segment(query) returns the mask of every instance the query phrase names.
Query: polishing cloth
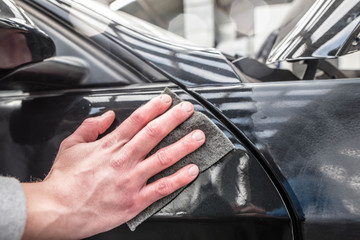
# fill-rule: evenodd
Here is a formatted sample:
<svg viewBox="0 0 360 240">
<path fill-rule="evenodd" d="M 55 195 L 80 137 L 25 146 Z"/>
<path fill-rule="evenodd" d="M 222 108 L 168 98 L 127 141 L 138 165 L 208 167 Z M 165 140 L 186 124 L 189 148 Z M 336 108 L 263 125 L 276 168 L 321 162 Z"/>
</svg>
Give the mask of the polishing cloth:
<svg viewBox="0 0 360 240">
<path fill-rule="evenodd" d="M 149 179 L 148 184 L 162 178 L 171 175 L 183 167 L 191 163 L 195 164 L 199 167 L 199 171 L 202 172 L 214 164 L 232 150 L 234 149 L 234 145 L 232 143 L 214 123 L 205 115 L 199 112 L 195 111 L 192 116 L 176 128 L 170 133 L 150 152 L 148 156 L 152 155 L 160 149 L 174 143 L 186 135 L 194 130 L 199 129 L 203 131 L 206 137 L 205 143 L 195 151 L 186 156 L 170 167 L 166 169 Z M 136 227 L 161 209 L 176 197 L 184 188 L 181 188 L 173 193 L 157 201 L 144 210 L 131 220 L 127 222 L 128 227 L 133 231 L 134 231 Z M 169 95 L 172 97 L 172 107 L 178 104 L 182 101 L 177 95 L 167 88 L 162 92 Z"/>
</svg>

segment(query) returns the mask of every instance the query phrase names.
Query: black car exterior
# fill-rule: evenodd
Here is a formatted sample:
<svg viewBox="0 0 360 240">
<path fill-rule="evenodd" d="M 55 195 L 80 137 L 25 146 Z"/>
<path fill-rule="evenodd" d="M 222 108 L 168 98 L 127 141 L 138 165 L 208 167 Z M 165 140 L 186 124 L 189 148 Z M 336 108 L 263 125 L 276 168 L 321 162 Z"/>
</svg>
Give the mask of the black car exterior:
<svg viewBox="0 0 360 240">
<path fill-rule="evenodd" d="M 1 70 L 0 89 L 0 134 L 2 143 L 0 147 L 0 174 L 14 176 L 23 181 L 42 179 L 49 170 L 61 141 L 75 130 L 85 118 L 99 114 L 111 109 L 116 112 L 116 121 L 112 130 L 138 107 L 168 87 L 185 100 L 192 102 L 197 110 L 207 115 L 229 138 L 237 148 L 202 174 L 171 203 L 132 232 L 125 225 L 91 239 L 143 239 L 357 239 L 360 234 L 360 146 L 360 79 L 339 79 L 316 81 L 291 81 L 250 83 L 248 78 L 217 50 L 191 46 L 172 36 L 157 37 L 146 32 L 129 16 L 119 16 L 109 12 L 105 14 L 97 12 L 94 6 L 71 0 L 24 0 L 17 3 L 37 26 L 51 39 L 48 50 L 40 54 L 44 59 L 36 58 Z M 56 54 L 49 58 L 55 45 Z M 5 9 L 7 0 L 0 5 Z M 32 31 L 32 26 L 24 32 Z"/>
</svg>

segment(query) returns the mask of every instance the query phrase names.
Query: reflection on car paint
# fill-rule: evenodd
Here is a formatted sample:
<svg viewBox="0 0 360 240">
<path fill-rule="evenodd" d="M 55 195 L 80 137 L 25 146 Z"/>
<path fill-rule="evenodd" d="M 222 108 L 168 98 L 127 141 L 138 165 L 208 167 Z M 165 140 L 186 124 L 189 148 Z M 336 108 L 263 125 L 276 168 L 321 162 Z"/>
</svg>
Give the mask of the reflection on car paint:
<svg viewBox="0 0 360 240">
<path fill-rule="evenodd" d="M 91 40 L 103 46 L 108 46 L 112 43 L 117 43 L 110 45 L 115 48 L 124 48 L 128 50 L 144 61 L 150 64 L 160 71 L 181 84 L 192 86 L 203 84 L 212 84 L 219 85 L 240 83 L 239 77 L 235 71 L 223 55 L 217 49 L 206 49 L 189 45 L 156 39 L 149 35 L 144 34 L 133 29 L 129 29 L 123 21 L 121 17 L 110 19 L 106 17 L 106 13 L 99 14 L 86 8 L 81 4 L 66 0 L 56 1 L 41 1 L 35 0 L 37 4 L 55 13 L 66 23 L 71 26 L 76 26 L 76 30 L 81 34 L 88 37 L 89 29 L 91 27 Z M 92 21 L 86 21 L 87 18 L 97 18 L 96 24 L 91 25 Z M 190 58 L 184 58 L 184 55 L 177 56 L 177 53 L 185 53 Z M 107 15 L 114 16 L 113 11 Z M 158 51 L 154 51 L 155 48 L 164 50 Z M 92 33 L 98 28 L 97 34 Z M 214 72 L 214 65 L 218 66 Z M 115 52 L 113 48 L 109 53 Z M 194 59 L 199 60 L 194 64 Z M 196 64 L 196 70 L 192 67 Z"/>
<path fill-rule="evenodd" d="M 330 81 L 292 82 L 285 84 L 244 84 L 240 87 L 227 87 L 214 89 L 196 90 L 200 95 L 204 95 L 215 106 L 222 106 L 219 110 L 250 140 L 249 144 L 255 145 L 262 156 L 267 165 L 271 167 L 291 198 L 299 217 L 303 217 L 303 231 L 305 239 L 317 239 L 319 232 L 327 239 L 338 239 L 344 231 L 351 234 L 359 231 L 357 225 L 360 214 L 360 205 L 358 199 L 360 198 L 358 169 L 360 168 L 359 154 L 360 144 L 360 108 L 360 98 L 358 92 L 360 85 L 359 80 L 343 80 L 339 82 Z M 341 233 L 336 228 L 328 228 L 327 232 L 322 232 L 320 226 L 336 226 L 342 227 Z M 272 210 L 271 214 L 281 214 L 286 209 L 281 208 Z M 348 221 L 354 221 L 351 225 Z"/>
<path fill-rule="evenodd" d="M 328 1 L 318 0 L 316 1 L 298 1 L 297 4 L 308 5 L 308 10 L 297 16 L 293 16 L 280 30 L 278 37 L 269 57 L 268 62 L 274 62 L 286 60 L 317 59 L 322 58 L 333 58 L 358 51 L 360 46 L 357 41 L 359 30 L 359 20 L 360 4 L 358 1 L 348 0 Z"/>
<path fill-rule="evenodd" d="M 174 232 L 179 234 L 177 239 L 181 239 L 185 225 L 188 234 L 196 235 L 202 233 L 199 239 L 217 239 L 220 233 L 230 239 L 234 239 L 239 234 L 247 234 L 256 238 L 266 235 L 279 239 L 291 239 L 291 224 L 284 204 L 270 180 L 254 157 L 246 149 L 241 142 L 198 102 L 183 91 L 170 86 L 174 92 L 184 100 L 192 102 L 197 110 L 205 113 L 226 134 L 235 145 L 236 149 L 203 173 L 170 204 L 150 219 L 141 225 L 133 234 L 143 234 L 148 235 L 151 230 L 168 226 L 168 230 L 160 231 L 163 237 L 171 237 Z M 1 133 L 3 143 L 0 147 L 1 157 L 0 168 L 2 173 L 10 173 L 23 181 L 32 178 L 43 178 L 50 169 L 54 155 L 61 141 L 67 136 L 91 113 L 100 114 L 111 108 L 116 114 L 116 121 L 111 127 L 110 131 L 131 114 L 132 111 L 163 91 L 165 85 L 140 86 L 86 91 L 82 90 L 78 92 L 74 90 L 48 93 L 9 99 L 6 101 L 21 103 L 16 109 L 0 107 L 5 119 L 11 119 L 11 123 L 3 122 L 3 124 L 11 124 L 10 129 L 4 127 Z M 108 233 L 104 236 L 118 235 L 135 238 L 124 225 Z M 274 211 L 280 208 L 285 209 L 280 215 Z M 193 220 L 197 222 L 196 226 L 191 224 Z M 104 235 L 100 235 L 93 238 L 100 238 Z M 17 167 L 12 164 L 15 160 Z M 47 115 L 57 118 L 45 117 Z M 211 225 L 216 222 L 216 226 Z"/>
</svg>

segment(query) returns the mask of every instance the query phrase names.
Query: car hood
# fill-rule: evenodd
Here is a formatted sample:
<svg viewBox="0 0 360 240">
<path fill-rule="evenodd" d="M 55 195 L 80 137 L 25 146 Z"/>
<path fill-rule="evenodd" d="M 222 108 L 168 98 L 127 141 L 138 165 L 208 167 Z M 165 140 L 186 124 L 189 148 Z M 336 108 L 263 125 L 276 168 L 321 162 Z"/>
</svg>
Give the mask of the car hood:
<svg viewBox="0 0 360 240">
<path fill-rule="evenodd" d="M 360 25 L 360 2 L 352 0 L 332 0 L 328 1 L 318 0 L 303 0 L 299 1 L 295 1 L 292 10 L 284 23 L 279 29 L 277 39 L 268 58 L 269 63 L 281 61 L 327 58 L 334 58 L 358 51 L 360 47 L 359 39 Z"/>
</svg>

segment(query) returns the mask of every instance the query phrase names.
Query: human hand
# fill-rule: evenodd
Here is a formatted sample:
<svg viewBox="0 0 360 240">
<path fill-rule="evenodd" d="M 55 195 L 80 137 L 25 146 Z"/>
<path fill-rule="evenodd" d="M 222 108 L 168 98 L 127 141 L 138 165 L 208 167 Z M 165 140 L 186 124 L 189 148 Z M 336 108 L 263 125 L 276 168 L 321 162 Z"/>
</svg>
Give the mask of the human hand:
<svg viewBox="0 0 360 240">
<path fill-rule="evenodd" d="M 195 179 L 199 171 L 196 165 L 191 164 L 181 169 L 176 173 L 147 185 L 147 180 L 154 175 L 173 164 L 202 145 L 206 138 L 202 131 L 196 130 L 177 142 L 160 150 L 146 159 L 147 154 L 170 132 L 178 125 L 190 117 L 194 110 L 193 105 L 188 102 L 183 102 L 164 113 L 172 103 L 169 95 L 160 95 L 138 109 L 115 130 L 97 141 L 98 136 L 106 131 L 112 123 L 115 117 L 114 112 L 110 111 L 98 117 L 86 119 L 76 131 L 62 142 L 53 166 L 45 180 L 38 183 L 23 183 L 23 187 L 27 200 L 27 219 L 23 239 L 76 239 L 86 237 L 109 230 L 122 224 L 131 219 L 151 204 L 161 198 L 166 196 L 189 183 Z"/>
</svg>

